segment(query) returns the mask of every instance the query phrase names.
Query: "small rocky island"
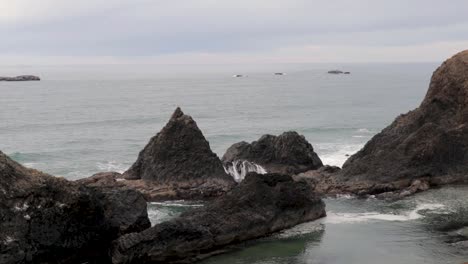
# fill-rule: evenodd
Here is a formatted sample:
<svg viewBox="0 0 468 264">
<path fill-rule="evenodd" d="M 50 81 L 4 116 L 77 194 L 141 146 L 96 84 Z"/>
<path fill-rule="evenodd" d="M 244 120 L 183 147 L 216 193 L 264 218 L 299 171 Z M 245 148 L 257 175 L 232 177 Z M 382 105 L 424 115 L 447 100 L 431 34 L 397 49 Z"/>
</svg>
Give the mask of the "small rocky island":
<svg viewBox="0 0 468 264">
<path fill-rule="evenodd" d="M 0 75 L 0 81 L 40 81 L 40 77 L 32 75 L 19 75 L 21 76 L 11 77 L 1 77 Z"/>
</svg>

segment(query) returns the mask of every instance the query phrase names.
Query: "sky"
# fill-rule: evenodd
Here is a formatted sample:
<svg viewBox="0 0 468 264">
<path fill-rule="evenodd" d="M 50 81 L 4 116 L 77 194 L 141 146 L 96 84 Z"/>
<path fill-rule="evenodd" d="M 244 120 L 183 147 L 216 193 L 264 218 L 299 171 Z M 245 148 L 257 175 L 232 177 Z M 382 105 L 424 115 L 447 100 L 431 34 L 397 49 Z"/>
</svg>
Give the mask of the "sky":
<svg viewBox="0 0 468 264">
<path fill-rule="evenodd" d="M 443 60 L 464 49 L 468 49 L 468 0 L 391 0 L 238 0 L 234 1 L 212 0 L 39 0 L 0 0 L 0 64 L 229 64 L 276 63 L 383 62 L 435 62 Z"/>
</svg>

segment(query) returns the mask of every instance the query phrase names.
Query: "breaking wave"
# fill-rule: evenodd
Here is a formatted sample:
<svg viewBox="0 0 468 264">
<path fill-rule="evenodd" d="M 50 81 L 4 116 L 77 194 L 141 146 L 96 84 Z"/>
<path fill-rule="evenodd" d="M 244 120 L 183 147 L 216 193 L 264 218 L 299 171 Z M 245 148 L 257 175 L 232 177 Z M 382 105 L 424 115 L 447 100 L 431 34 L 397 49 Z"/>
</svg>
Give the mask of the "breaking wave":
<svg viewBox="0 0 468 264">
<path fill-rule="evenodd" d="M 224 169 L 226 173 L 232 176 L 236 182 L 241 182 L 249 172 L 255 172 L 259 174 L 264 174 L 268 172 L 261 166 L 252 162 L 250 162 L 246 160 L 236 160 L 232 162 L 224 165 Z"/>
<path fill-rule="evenodd" d="M 419 219 L 425 217 L 418 212 L 425 210 L 435 210 L 443 208 L 445 206 L 441 204 L 429 203 L 424 203 L 418 205 L 415 209 L 406 212 L 402 214 L 387 214 L 375 212 L 357 213 L 342 213 L 328 212 L 326 218 L 322 221 L 325 223 L 331 224 L 354 223 L 365 222 L 373 220 L 380 221 L 407 221 Z"/>
</svg>

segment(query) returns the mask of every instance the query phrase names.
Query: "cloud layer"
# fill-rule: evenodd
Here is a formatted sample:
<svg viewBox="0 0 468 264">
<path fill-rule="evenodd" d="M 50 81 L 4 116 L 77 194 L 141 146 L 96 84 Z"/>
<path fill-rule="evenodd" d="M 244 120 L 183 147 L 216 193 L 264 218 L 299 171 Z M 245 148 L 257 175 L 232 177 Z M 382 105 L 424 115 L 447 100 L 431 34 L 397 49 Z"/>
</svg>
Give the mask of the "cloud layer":
<svg viewBox="0 0 468 264">
<path fill-rule="evenodd" d="M 178 63 L 250 63 L 258 60 L 280 62 L 323 62 L 338 61 L 343 62 L 364 61 L 428 61 L 441 60 L 459 50 L 468 48 L 468 0 L 452 0 L 448 3 L 432 0 L 393 1 L 365 0 L 342 1 L 268 0 L 245 0 L 231 1 L 197 0 L 164 1 L 156 0 L 89 0 L 73 1 L 51 0 L 0 0 L 0 56 L 4 58 L 4 62 L 19 63 L 25 58 L 43 58 L 47 61 L 89 61 L 124 62 L 128 61 L 153 62 L 168 60 Z"/>
</svg>

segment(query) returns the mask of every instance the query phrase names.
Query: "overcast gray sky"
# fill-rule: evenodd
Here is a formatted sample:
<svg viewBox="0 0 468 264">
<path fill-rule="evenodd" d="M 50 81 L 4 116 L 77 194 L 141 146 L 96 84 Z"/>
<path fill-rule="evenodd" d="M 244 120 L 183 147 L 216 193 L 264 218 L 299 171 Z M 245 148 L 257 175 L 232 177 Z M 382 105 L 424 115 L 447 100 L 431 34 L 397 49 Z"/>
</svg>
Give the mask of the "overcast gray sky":
<svg viewBox="0 0 468 264">
<path fill-rule="evenodd" d="M 0 0 L 0 57 L 3 64 L 16 63 L 42 63 L 46 64 L 75 63 L 99 64 L 104 63 L 176 63 L 201 64 L 224 63 L 365 62 L 407 62 L 440 61 L 457 52 L 468 48 L 468 0 L 438 0 L 335 0 L 322 1 L 314 0 L 244 0 L 226 1 L 216 0 L 40 0 Z"/>
</svg>

